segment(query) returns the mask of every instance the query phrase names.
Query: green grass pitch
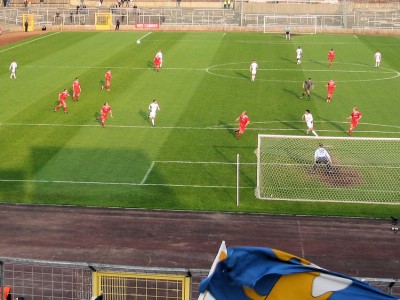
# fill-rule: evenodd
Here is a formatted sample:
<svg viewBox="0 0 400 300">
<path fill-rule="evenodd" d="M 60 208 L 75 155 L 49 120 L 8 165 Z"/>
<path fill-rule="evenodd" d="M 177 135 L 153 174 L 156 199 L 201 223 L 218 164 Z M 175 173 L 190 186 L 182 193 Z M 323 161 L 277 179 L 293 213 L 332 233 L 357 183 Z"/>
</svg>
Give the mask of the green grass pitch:
<svg viewBox="0 0 400 300">
<path fill-rule="evenodd" d="M 207 32 L 187 33 L 100 32 L 51 33 L 15 44 L 1 47 L 0 110 L 1 153 L 0 172 L 0 202 L 7 202 L 145 208 L 285 213 L 387 217 L 400 211 L 400 207 L 389 205 L 278 202 L 257 200 L 254 194 L 256 183 L 256 150 L 258 133 L 304 135 L 306 127 L 300 118 L 306 108 L 314 114 L 316 131 L 322 136 L 345 136 L 352 107 L 357 105 L 364 116 L 353 136 L 380 137 L 400 137 L 399 106 L 400 84 L 399 37 L 339 35 L 296 35 L 289 42 L 280 34 Z M 53 111 L 59 93 L 65 88 L 70 90 L 74 77 L 79 77 L 82 88 L 81 100 L 75 103 L 68 99 L 68 114 Z M 234 139 L 235 118 L 246 109 L 252 122 L 240 140 Z M 114 117 L 107 120 L 105 129 L 101 127 L 95 117 L 106 100 L 112 107 Z M 159 99 L 160 108 L 154 129 L 147 118 L 149 104 L 153 98 Z M 315 84 L 311 101 L 301 100 L 302 82 L 310 76 Z M 164 67 L 159 73 L 152 70 L 152 59 L 160 48 L 164 54 Z M 236 157 L 238 153 L 242 164 L 240 171 L 240 206 L 236 207 Z M 326 81 L 335 79 L 337 86 L 332 103 L 326 104 Z M 101 90 L 100 86 L 108 67 L 113 73 L 111 92 Z M 255 83 L 250 81 L 249 65 L 254 58 L 260 66 Z M 8 66 L 14 58 L 18 62 L 17 80 L 9 79 Z M 381 69 L 374 68 L 373 54 L 379 49 L 383 57 Z M 332 70 L 328 68 L 327 52 L 332 48 L 337 52 Z M 304 56 L 300 67 L 295 64 L 295 49 L 302 46 Z M 135 42 L 144 36 L 139 45 Z"/>
</svg>

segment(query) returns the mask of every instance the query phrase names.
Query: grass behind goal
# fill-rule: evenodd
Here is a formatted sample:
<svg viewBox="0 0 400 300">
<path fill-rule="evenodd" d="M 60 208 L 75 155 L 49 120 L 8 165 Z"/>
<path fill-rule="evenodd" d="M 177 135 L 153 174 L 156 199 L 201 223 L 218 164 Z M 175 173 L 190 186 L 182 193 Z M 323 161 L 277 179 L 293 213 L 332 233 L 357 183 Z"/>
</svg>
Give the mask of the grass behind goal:
<svg viewBox="0 0 400 300">
<path fill-rule="evenodd" d="M 371 216 L 391 216 L 393 208 L 352 204 L 308 203 L 301 206 L 288 202 L 259 201 L 255 195 L 258 133 L 285 134 L 303 136 L 306 129 L 301 117 L 305 109 L 312 110 L 318 135 L 344 137 L 348 128 L 347 117 L 356 104 L 364 115 L 360 125 L 354 133 L 354 137 L 400 137 L 398 118 L 400 107 L 397 103 L 397 96 L 400 92 L 399 77 L 400 64 L 397 51 L 400 43 L 397 37 L 373 37 L 346 35 L 294 35 L 290 41 L 285 41 L 282 27 L 282 34 L 216 32 L 212 33 L 112 32 L 49 33 L 17 44 L 1 47 L 0 83 L 2 87 L 0 122 L 2 158 L 0 165 L 0 201 L 5 202 L 206 210 Z M 76 104 L 68 100 L 69 115 L 53 111 L 59 91 L 70 88 L 75 77 L 79 77 L 82 87 L 82 97 Z M 247 110 L 251 120 L 248 129 L 239 141 L 234 139 L 235 119 L 243 110 Z M 115 116 L 108 119 L 104 130 L 95 119 L 102 104 L 108 100 Z M 148 106 L 153 98 L 158 98 L 161 108 L 154 129 L 147 120 Z M 315 84 L 311 101 L 299 100 L 302 82 L 311 76 Z M 164 67 L 159 73 L 152 70 L 152 59 L 160 48 L 164 54 Z M 107 68 L 111 68 L 113 75 L 111 92 L 101 91 L 100 86 Z M 325 83 L 332 78 L 338 83 L 332 103 L 327 104 Z M 236 208 L 236 154 L 240 154 L 240 206 Z M 8 67 L 13 58 L 18 61 L 17 80 L 8 79 Z M 254 58 L 259 65 L 256 82 L 249 81 L 249 65 Z M 373 54 L 378 48 L 383 54 L 382 69 L 373 69 Z M 337 53 L 333 68 L 327 69 L 327 51 L 333 47 Z M 301 66 L 295 64 L 295 50 L 300 44 L 305 54 Z M 141 37 L 141 45 L 135 43 Z"/>
</svg>

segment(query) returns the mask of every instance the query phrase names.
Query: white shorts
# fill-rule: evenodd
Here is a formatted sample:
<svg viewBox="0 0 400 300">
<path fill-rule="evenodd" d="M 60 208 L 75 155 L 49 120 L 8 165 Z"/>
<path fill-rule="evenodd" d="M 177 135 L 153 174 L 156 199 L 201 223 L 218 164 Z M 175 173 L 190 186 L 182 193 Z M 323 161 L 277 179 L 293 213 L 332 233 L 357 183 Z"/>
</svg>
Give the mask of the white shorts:
<svg viewBox="0 0 400 300">
<path fill-rule="evenodd" d="M 149 117 L 153 119 L 156 117 L 156 112 L 150 112 Z"/>
<path fill-rule="evenodd" d="M 308 128 L 311 129 L 313 128 L 313 122 L 306 122 Z"/>
</svg>

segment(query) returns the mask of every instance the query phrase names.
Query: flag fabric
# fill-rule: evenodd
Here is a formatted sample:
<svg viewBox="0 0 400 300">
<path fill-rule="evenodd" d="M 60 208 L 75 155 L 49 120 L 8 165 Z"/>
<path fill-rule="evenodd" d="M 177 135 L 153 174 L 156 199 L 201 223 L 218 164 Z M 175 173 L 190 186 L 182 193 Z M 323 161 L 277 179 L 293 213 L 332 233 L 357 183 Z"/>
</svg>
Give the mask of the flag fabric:
<svg viewBox="0 0 400 300">
<path fill-rule="evenodd" d="M 210 298 L 200 298 L 203 299 L 232 300 L 351 300 L 391 300 L 398 299 L 363 282 L 348 276 L 326 270 L 306 260 L 282 251 L 268 248 L 250 247 L 229 247 L 227 251 L 227 257 L 219 262 L 212 273 L 200 283 L 200 293 L 210 295 Z"/>
<path fill-rule="evenodd" d="M 218 252 L 217 255 L 214 260 L 209 272 L 208 276 L 211 276 L 214 272 L 219 262 L 227 258 L 227 250 L 225 241 L 222 241 Z M 204 292 L 206 293 L 200 293 L 198 300 L 213 300 L 215 299 L 211 294 L 206 291 Z"/>
</svg>

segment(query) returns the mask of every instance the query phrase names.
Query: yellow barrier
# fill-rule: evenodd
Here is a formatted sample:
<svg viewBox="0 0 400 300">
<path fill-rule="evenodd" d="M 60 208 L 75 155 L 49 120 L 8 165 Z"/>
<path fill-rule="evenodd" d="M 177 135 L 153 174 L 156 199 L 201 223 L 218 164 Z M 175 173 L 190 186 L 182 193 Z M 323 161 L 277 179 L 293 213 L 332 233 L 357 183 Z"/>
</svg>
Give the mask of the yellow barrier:
<svg viewBox="0 0 400 300">
<path fill-rule="evenodd" d="M 109 13 L 96 13 L 95 16 L 95 24 L 96 30 L 110 30 L 112 26 L 112 14 L 108 12 Z"/>
<path fill-rule="evenodd" d="M 124 300 L 128 299 L 147 300 L 153 299 L 174 300 L 190 300 L 190 294 L 191 278 L 184 275 L 164 274 L 153 274 L 97 271 L 93 273 L 93 295 L 98 295 L 103 294 L 105 299 L 110 300 Z"/>
</svg>

